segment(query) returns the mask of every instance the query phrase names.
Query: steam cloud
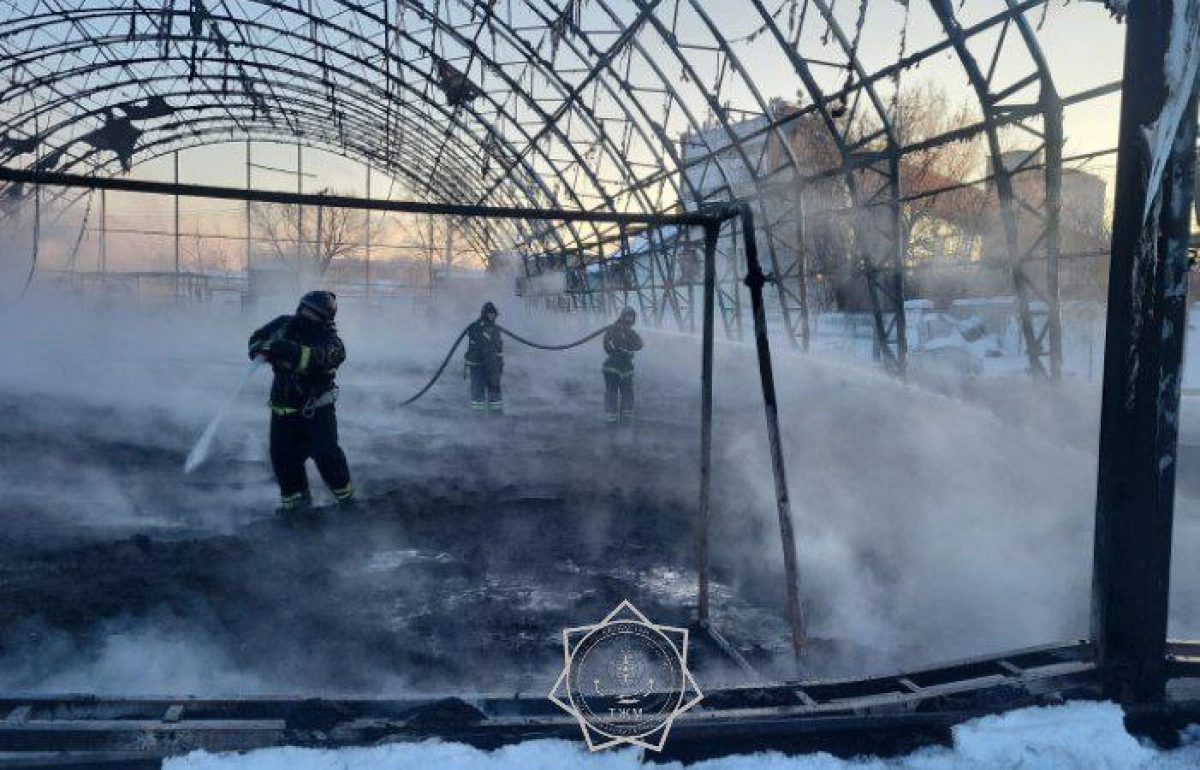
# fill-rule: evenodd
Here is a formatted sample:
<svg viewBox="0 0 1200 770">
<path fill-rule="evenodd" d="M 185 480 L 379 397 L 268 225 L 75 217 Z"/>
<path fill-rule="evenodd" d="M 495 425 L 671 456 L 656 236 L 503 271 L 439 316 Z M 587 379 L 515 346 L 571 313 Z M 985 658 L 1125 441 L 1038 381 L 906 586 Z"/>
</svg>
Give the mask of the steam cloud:
<svg viewBox="0 0 1200 770">
<path fill-rule="evenodd" d="M 1007 381 L 968 400 L 889 379 L 861 365 L 778 353 L 776 374 L 809 633 L 845 643 L 840 666 L 861 673 L 1087 635 L 1098 389 L 1070 383 L 1051 402 L 1038 386 Z M 276 497 L 266 456 L 266 375 L 251 382 L 216 437 L 211 464 L 184 478 L 181 461 L 244 368 L 244 339 L 254 326 L 291 307 L 290 301 L 244 316 L 231 305 L 181 314 L 114 300 L 103 307 L 45 292 L 4 310 L 8 366 L 0 367 L 0 400 L 8 413 L 0 472 L 1 542 L 8 548 L 51 549 L 148 534 L 156 540 L 233 537 L 268 520 Z M 340 379 L 342 441 L 364 497 L 385 500 L 466 477 L 467 492 L 567 498 L 573 514 L 554 525 L 571 529 L 589 556 L 609 553 L 615 526 L 641 514 L 637 500 L 667 501 L 688 522 L 696 488 L 695 463 L 699 432 L 699 345 L 693 338 L 650 331 L 638 365 L 641 426 L 636 441 L 614 447 L 603 434 L 598 345 L 557 355 L 512 348 L 506 378 L 509 430 L 468 422 L 457 363 L 419 407 L 398 411 L 393 405 L 420 387 L 484 297 L 498 299 L 502 324 L 547 341 L 573 340 L 603 320 L 527 314 L 494 286 L 432 314 L 404 306 L 365 307 L 345 301 L 340 327 L 350 355 Z M 117 614 L 95 628 L 87 640 L 36 625 L 8 635 L 0 662 L 0 685 L 7 689 L 220 693 L 320 689 L 334 677 L 315 673 L 307 683 L 301 658 L 258 671 L 204 611 L 144 607 Z M 718 347 L 714 512 L 715 621 L 729 636 L 771 634 L 786 648 L 778 526 L 753 348 L 724 342 Z M 488 570 L 536 545 L 544 530 L 506 521 L 495 514 L 493 552 L 444 555 L 484 565 L 473 590 L 489 586 L 515 607 L 562 609 L 569 605 L 553 585 L 513 587 Z M 1196 501 L 1184 492 L 1178 497 L 1171 630 L 1180 637 L 1200 633 L 1200 582 L 1193 554 L 1200 539 Z M 362 542 L 360 551 L 346 555 L 344 580 L 370 588 L 373 571 L 443 556 L 405 551 L 401 535 Z M 675 563 L 637 575 L 650 591 L 687 595 L 692 531 L 679 530 Z M 397 598 L 397 623 L 421 617 L 422 606 L 450 601 L 449 587 L 430 584 L 430 594 Z M 400 688 L 404 673 L 382 666 L 355 679 Z M 277 539 L 271 565 L 293 568 L 288 542 Z M 271 574 L 253 597 L 270 613 Z M 621 460 L 623 453 L 642 458 L 643 471 Z M 1184 463 L 1181 479 L 1197 473 Z"/>
</svg>

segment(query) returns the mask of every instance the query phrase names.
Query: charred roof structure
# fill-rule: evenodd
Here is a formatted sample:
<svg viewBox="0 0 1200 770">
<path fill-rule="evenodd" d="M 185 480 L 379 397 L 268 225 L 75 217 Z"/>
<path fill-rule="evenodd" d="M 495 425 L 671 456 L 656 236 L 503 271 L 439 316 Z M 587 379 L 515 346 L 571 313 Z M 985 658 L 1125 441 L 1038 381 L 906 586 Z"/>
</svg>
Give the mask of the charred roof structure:
<svg viewBox="0 0 1200 770">
<path fill-rule="evenodd" d="M 904 275 L 908 246 L 901 210 L 911 201 L 968 187 L 994 190 L 997 239 L 983 259 L 1011 272 L 1029 366 L 1051 379 L 1062 369 L 1058 285 L 1064 105 L 1099 97 L 1116 85 L 1063 97 L 1035 34 L 1048 6 L 1039 0 L 1009 0 L 967 8 L 944 0 L 889 6 L 821 0 L 750 0 L 733 35 L 716 7 L 698 0 L 416 0 L 261 2 L 246 0 L 169 0 L 96 2 L 45 0 L 8 4 L 1 19 L 3 163 L 59 172 L 118 173 L 181 148 L 240 140 L 321 147 L 357 160 L 402 181 L 411 199 L 632 213 L 686 209 L 743 197 L 754 201 L 778 307 L 798 347 L 808 342 L 814 235 L 837 219 L 838 240 L 871 313 L 883 363 L 898 374 L 905 366 Z M 971 120 L 943 134 L 911 140 L 897 123 L 897 100 L 908 71 L 947 56 L 976 98 Z M 613 227 L 567 225 L 490 231 L 480 222 L 466 222 L 466 236 L 484 252 L 517 246 L 530 256 L 529 271 L 536 274 L 540 253 L 567 254 L 579 270 L 627 236 Z M 654 243 L 632 288 L 647 317 L 695 320 L 682 284 L 680 252 L 700 246 L 650 235 Z M 944 188 L 909 184 L 906 159 L 940 145 L 982 140 L 989 161 L 986 179 L 955 181 Z M 739 255 L 729 254 L 719 297 L 728 334 L 740 322 Z M 811 209 L 800 189 L 837 188 L 837 212 Z M 797 100 L 785 109 L 761 85 L 768 77 L 792 81 Z M 944 33 L 925 47 L 909 46 L 910 27 L 938 25 Z M 796 145 L 796 126 L 821 134 L 819 154 Z M 896 41 L 890 50 L 866 49 L 864 36 Z"/>
</svg>

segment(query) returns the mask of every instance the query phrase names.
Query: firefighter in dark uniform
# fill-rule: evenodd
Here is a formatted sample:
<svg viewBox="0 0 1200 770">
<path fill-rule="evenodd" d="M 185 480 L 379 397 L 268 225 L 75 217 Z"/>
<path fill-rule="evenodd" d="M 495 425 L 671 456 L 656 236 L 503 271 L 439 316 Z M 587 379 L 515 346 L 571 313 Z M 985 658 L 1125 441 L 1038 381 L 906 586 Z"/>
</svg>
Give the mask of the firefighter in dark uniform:
<svg viewBox="0 0 1200 770">
<path fill-rule="evenodd" d="M 471 387 L 471 408 L 478 413 L 492 412 L 501 415 L 504 408 L 501 383 L 504 364 L 501 334 L 496 324 L 498 310 L 492 302 L 486 302 L 481 309 L 480 318 L 468 327 L 468 346 L 465 356 L 465 363 L 469 374 Z"/>
<path fill-rule="evenodd" d="M 605 421 L 613 426 L 622 423 L 631 424 L 634 418 L 633 357 L 643 346 L 642 339 L 633 329 L 637 314 L 633 308 L 627 307 L 622 310 L 616 323 L 612 325 L 604 335 L 603 344 L 607 356 L 603 368 L 606 389 L 605 396 Z"/>
<path fill-rule="evenodd" d="M 338 391 L 335 381 L 336 370 L 346 359 L 345 349 L 334 324 L 337 307 L 336 297 L 332 292 L 314 291 L 303 295 L 295 315 L 278 317 L 252 334 L 249 341 L 249 357 L 264 356 L 275 372 L 270 397 L 270 457 L 281 494 L 280 514 L 309 507 L 312 502 L 305 465 L 306 459 L 312 457 L 324 482 L 340 504 L 352 505 L 354 498 L 346 457 L 338 442 L 335 407 Z"/>
</svg>

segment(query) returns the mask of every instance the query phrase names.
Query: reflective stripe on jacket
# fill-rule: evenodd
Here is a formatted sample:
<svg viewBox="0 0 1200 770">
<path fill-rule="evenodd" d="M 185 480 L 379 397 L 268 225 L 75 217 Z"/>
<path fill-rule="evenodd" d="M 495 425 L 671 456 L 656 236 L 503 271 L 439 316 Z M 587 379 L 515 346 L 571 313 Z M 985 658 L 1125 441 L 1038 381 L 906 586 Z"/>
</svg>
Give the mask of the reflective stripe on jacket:
<svg viewBox="0 0 1200 770">
<path fill-rule="evenodd" d="M 248 351 L 251 356 L 263 351 L 273 342 L 287 340 L 295 343 L 298 350 L 295 362 L 271 361 L 274 373 L 270 401 L 273 410 L 298 411 L 335 390 L 336 371 L 346 358 L 345 347 L 333 323 L 316 323 L 305 321 L 296 316 L 280 316 L 253 333 L 249 340 Z"/>
</svg>

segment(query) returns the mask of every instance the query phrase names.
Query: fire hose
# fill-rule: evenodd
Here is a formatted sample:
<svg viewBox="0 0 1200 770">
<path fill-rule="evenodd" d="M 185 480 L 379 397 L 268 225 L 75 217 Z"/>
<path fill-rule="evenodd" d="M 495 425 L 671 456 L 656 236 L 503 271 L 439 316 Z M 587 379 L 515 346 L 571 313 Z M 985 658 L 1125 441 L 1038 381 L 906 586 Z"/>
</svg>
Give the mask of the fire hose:
<svg viewBox="0 0 1200 770">
<path fill-rule="evenodd" d="M 537 349 L 551 351 L 564 351 L 583 345 L 608 331 L 610 326 L 603 327 L 576 341 L 560 345 L 549 345 L 535 342 L 526 339 L 504 328 L 497 325 L 499 330 L 519 343 Z M 460 334 L 451 347 L 435 373 L 426 385 L 414 395 L 398 405 L 402 407 L 412 404 L 428 392 L 443 374 L 450 361 L 470 329 L 469 325 Z"/>
<path fill-rule="evenodd" d="M 184 472 L 189 473 L 202 464 L 207 458 L 219 425 L 252 375 L 267 362 L 263 356 L 257 356 L 250 364 L 233 393 L 207 426 L 185 461 Z M 520 343 L 533 348 L 550 351 L 563 351 L 581 346 L 606 332 L 610 327 L 603 327 L 576 341 L 560 345 L 546 345 L 528 340 L 502 327 L 496 326 L 500 331 Z M 470 329 L 469 325 L 460 333 L 431 379 L 423 388 L 410 398 L 400 403 L 401 407 L 412 404 L 428 392 L 443 374 L 451 359 Z"/>
</svg>

